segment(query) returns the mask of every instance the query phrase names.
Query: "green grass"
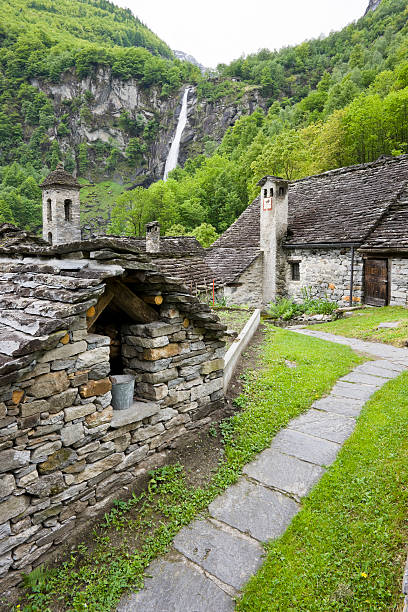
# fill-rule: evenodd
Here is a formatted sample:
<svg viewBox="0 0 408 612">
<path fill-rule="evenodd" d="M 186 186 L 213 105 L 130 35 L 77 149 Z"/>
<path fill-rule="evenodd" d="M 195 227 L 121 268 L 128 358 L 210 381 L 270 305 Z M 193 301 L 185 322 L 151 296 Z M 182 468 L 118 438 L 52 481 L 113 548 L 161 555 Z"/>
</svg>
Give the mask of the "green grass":
<svg viewBox="0 0 408 612">
<path fill-rule="evenodd" d="M 144 571 L 152 559 L 166 551 L 180 528 L 206 509 L 210 502 L 237 479 L 243 466 L 269 445 L 275 434 L 293 418 L 307 409 L 315 399 L 328 392 L 336 380 L 363 360 L 346 347 L 310 338 L 269 326 L 261 350 L 261 360 L 264 368 L 255 372 L 247 371 L 242 395 L 235 401 L 242 411 L 221 424 L 224 443 L 225 455 L 209 483 L 200 488 L 187 484 L 182 466 L 168 466 L 154 471 L 147 490 L 140 496 L 131 498 L 129 502 L 117 502 L 111 512 L 105 516 L 105 521 L 94 530 L 94 542 L 89 548 L 79 547 L 66 562 L 31 584 L 29 600 L 21 603 L 26 612 L 67 609 L 71 610 L 101 612 L 114 609 L 122 593 L 128 589 L 136 589 L 142 587 Z M 285 361 L 296 362 L 297 368 L 290 368 Z"/>
<path fill-rule="evenodd" d="M 391 611 L 400 609 L 402 573 L 407 551 L 408 451 L 408 372 L 377 392 L 363 410 L 354 433 L 341 451 L 335 463 L 304 502 L 304 506 L 284 535 L 277 541 L 269 545 L 267 560 L 258 573 L 248 584 L 238 608 L 239 612 L 305 611 L 309 612 L 346 611 L 352 612 Z"/>
<path fill-rule="evenodd" d="M 392 344 L 396 346 L 404 346 L 408 339 L 408 308 L 393 306 L 387 306 L 387 307 L 367 309 L 355 312 L 352 317 L 343 318 L 329 323 L 312 326 L 309 328 L 318 330 L 365 340 L 382 342 Z M 377 329 L 380 323 L 396 321 L 401 322 L 398 328 L 390 329 Z"/>
<path fill-rule="evenodd" d="M 252 314 L 252 311 L 246 310 L 232 310 L 216 309 L 215 311 L 218 316 L 223 324 L 227 325 L 228 330 L 232 330 L 239 334 L 242 330 Z M 230 340 L 227 344 L 231 344 Z"/>
<path fill-rule="evenodd" d="M 104 219 L 108 219 L 108 214 L 112 209 L 118 196 L 125 191 L 125 186 L 113 181 L 103 181 L 90 186 L 89 181 L 80 178 L 80 181 L 83 185 L 80 192 L 81 206 L 81 222 L 86 223 L 89 219 L 100 216 Z"/>
</svg>

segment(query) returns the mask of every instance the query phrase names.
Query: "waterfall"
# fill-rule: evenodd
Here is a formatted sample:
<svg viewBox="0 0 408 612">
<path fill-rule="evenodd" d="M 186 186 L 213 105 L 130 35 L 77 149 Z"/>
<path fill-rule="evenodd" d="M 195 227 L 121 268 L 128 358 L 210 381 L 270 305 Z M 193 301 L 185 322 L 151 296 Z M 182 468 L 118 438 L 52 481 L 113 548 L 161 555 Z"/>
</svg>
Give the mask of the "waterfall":
<svg viewBox="0 0 408 612">
<path fill-rule="evenodd" d="M 187 103 L 189 90 L 188 86 L 185 90 L 183 95 L 182 106 L 179 117 L 176 132 L 173 139 L 170 150 L 167 157 L 165 167 L 164 173 L 163 180 L 166 181 L 168 176 L 168 173 L 175 168 L 176 168 L 179 154 L 180 143 L 181 139 L 187 120 Z"/>
</svg>

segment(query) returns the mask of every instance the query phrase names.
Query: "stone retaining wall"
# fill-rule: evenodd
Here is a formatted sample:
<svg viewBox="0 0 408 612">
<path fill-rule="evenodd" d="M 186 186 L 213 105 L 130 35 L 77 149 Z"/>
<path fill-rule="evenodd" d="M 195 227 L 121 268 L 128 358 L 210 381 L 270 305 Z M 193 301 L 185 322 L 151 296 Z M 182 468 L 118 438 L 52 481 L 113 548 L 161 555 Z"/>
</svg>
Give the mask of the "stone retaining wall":
<svg viewBox="0 0 408 612">
<path fill-rule="evenodd" d="M 58 544 L 77 533 L 110 504 L 120 488 L 133 481 L 138 474 L 152 467 L 161 451 L 177 445 L 189 431 L 205 426 L 211 419 L 210 414 L 222 405 L 224 342 L 219 340 L 219 333 L 209 331 L 192 324 L 174 307 L 165 307 L 161 312 L 163 320 L 148 324 L 122 326 L 122 352 L 125 371 L 135 373 L 137 400 L 129 410 L 113 410 L 111 405 L 110 356 L 110 337 L 87 333 L 85 316 L 78 317 L 68 331 L 53 333 L 46 352 L 41 353 L 33 370 L 16 383 L 0 388 L 0 585 L 3 593 L 21 580 L 21 572 L 27 572 L 50 557 Z"/>
</svg>

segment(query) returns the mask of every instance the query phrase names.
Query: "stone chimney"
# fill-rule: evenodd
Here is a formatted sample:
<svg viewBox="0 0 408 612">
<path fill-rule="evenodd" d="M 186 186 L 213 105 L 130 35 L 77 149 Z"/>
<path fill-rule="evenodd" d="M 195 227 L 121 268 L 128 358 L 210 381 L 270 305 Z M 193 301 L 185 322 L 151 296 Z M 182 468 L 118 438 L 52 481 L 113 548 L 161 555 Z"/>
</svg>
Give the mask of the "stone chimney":
<svg viewBox="0 0 408 612">
<path fill-rule="evenodd" d="M 146 253 L 160 253 L 160 225 L 158 221 L 154 221 L 146 224 Z"/>
<path fill-rule="evenodd" d="M 289 182 L 279 177 L 267 176 L 260 180 L 258 184 L 261 188 L 260 201 L 260 249 L 263 253 L 264 263 L 263 286 L 263 303 L 266 304 L 277 299 L 283 293 L 285 285 L 285 258 L 282 248 L 282 243 L 287 233 L 288 219 L 288 190 Z"/>
<path fill-rule="evenodd" d="M 64 170 L 63 164 L 59 163 L 55 170 L 49 174 L 41 184 L 42 194 L 43 238 L 53 245 L 75 242 L 81 240 L 80 217 L 80 201 L 79 192 L 81 187 L 77 180 L 70 174 Z"/>
</svg>

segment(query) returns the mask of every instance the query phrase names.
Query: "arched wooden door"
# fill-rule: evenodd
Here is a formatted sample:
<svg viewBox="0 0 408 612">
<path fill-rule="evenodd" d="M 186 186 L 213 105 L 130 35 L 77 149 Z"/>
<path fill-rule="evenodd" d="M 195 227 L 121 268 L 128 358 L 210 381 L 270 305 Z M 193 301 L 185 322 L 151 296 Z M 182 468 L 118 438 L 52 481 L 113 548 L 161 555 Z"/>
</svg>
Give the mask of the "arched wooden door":
<svg viewBox="0 0 408 612">
<path fill-rule="evenodd" d="M 364 300 L 366 305 L 381 306 L 386 306 L 388 303 L 388 259 L 366 259 L 364 267 Z"/>
</svg>

